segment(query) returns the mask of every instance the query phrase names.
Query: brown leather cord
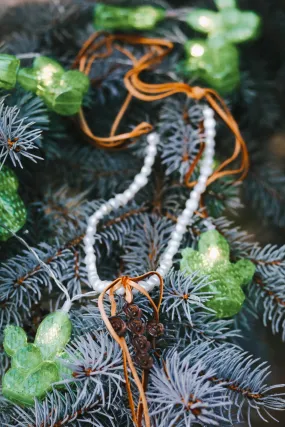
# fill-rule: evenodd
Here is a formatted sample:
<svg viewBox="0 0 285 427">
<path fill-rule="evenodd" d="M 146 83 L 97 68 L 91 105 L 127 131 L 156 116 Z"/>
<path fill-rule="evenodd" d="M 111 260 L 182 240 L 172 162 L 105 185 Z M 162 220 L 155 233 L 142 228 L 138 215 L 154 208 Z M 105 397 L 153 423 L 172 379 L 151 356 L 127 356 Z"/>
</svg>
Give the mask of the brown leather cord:
<svg viewBox="0 0 285 427">
<path fill-rule="evenodd" d="M 121 348 L 123 357 L 123 366 L 127 392 L 133 420 L 136 427 L 142 427 L 142 419 L 143 417 L 145 427 L 151 427 L 147 401 L 145 391 L 145 380 L 144 373 L 141 380 L 132 360 L 125 338 L 118 335 L 115 331 L 104 308 L 104 298 L 108 292 L 111 305 L 111 316 L 115 316 L 117 311 L 117 306 L 115 298 L 115 293 L 119 288 L 123 286 L 125 290 L 125 300 L 130 304 L 133 300 L 133 289 L 135 289 L 146 297 L 153 309 L 155 320 L 159 322 L 159 312 L 163 296 L 163 278 L 156 272 L 150 272 L 136 278 L 124 277 L 118 278 L 106 287 L 100 295 L 98 299 L 98 306 L 103 320 L 113 339 L 118 343 Z M 146 279 L 152 275 L 156 275 L 159 279 L 160 283 L 160 291 L 159 300 L 157 306 L 146 290 L 140 286 L 138 282 Z M 129 368 L 139 393 L 139 401 L 137 411 L 135 408 L 135 403 L 133 397 L 128 371 Z"/>
<path fill-rule="evenodd" d="M 172 42 L 163 39 L 142 37 L 138 35 L 123 35 L 109 34 L 103 31 L 93 34 L 83 45 L 73 64 L 88 76 L 95 59 L 110 57 L 115 50 L 119 51 L 131 61 L 133 67 L 125 74 L 124 81 L 128 94 L 112 126 L 109 137 L 99 137 L 93 134 L 86 120 L 82 108 L 79 114 L 79 122 L 81 130 L 89 139 L 92 144 L 105 149 L 114 149 L 123 148 L 141 136 L 150 132 L 153 128 L 151 124 L 143 122 L 136 126 L 132 131 L 121 134 L 116 134 L 122 120 L 133 98 L 148 102 L 160 100 L 176 94 L 183 94 L 195 100 L 206 100 L 226 124 L 235 136 L 235 145 L 232 155 L 219 166 L 208 180 L 207 185 L 222 177 L 230 175 L 240 175 L 239 180 L 245 179 L 249 166 L 249 159 L 246 145 L 241 135 L 237 124 L 227 106 L 219 95 L 212 89 L 192 87 L 182 82 L 173 82 L 158 84 L 147 84 L 139 77 L 143 71 L 151 69 L 155 65 L 160 63 L 164 57 L 168 55 L 173 48 Z M 119 43 L 142 46 L 146 48 L 146 52 L 138 60 L 127 48 L 123 47 Z M 185 182 L 188 188 L 192 188 L 197 182 L 189 182 L 194 169 L 191 165 L 185 178 Z M 225 169 L 239 158 L 241 157 L 240 167 L 233 169 Z M 195 159 L 195 166 L 199 159 Z"/>
</svg>

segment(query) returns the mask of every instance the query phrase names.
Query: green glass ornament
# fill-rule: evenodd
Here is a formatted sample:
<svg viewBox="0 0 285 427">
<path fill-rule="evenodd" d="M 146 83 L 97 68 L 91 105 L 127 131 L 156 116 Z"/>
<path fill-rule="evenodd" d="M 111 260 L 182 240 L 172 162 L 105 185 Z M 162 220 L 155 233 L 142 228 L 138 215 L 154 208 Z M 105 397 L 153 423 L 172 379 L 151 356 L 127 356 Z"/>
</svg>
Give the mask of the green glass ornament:
<svg viewBox="0 0 285 427">
<path fill-rule="evenodd" d="M 208 85 L 216 89 L 221 93 L 226 93 L 230 92 L 236 88 L 240 82 L 239 63 L 239 54 L 237 48 L 233 45 L 229 43 L 221 36 L 215 36 L 217 37 L 212 37 L 207 40 L 199 39 L 195 39 L 190 41 L 185 44 L 186 59 L 180 66 L 182 72 L 193 75 L 200 78 Z"/>
<path fill-rule="evenodd" d="M 14 172 L 10 169 L 5 166 L 4 165 L 0 171 L 0 222 L 10 230 L 15 233 L 21 229 L 26 222 L 27 214 L 25 206 L 23 202 L 19 196 L 17 192 L 19 184 L 16 176 Z M 0 227 L 0 240 L 5 241 L 9 239 L 12 235 L 12 233 L 4 228 Z"/>
<path fill-rule="evenodd" d="M 9 90 L 15 87 L 17 78 L 18 71 L 20 66 L 20 60 L 18 59 L 13 55 L 4 54 L 0 54 L 0 88 L 4 89 Z"/>
<path fill-rule="evenodd" d="M 231 43 L 236 44 L 255 39 L 259 35 L 261 22 L 260 18 L 256 13 L 249 11 L 240 11 L 235 6 L 235 2 L 228 0 L 221 0 L 216 2 L 217 6 L 220 10 L 219 12 L 210 11 L 206 9 L 196 9 L 188 14 L 186 17 L 186 21 L 190 27 L 197 31 L 213 36 L 218 34 L 223 36 L 226 41 Z"/>
<path fill-rule="evenodd" d="M 52 110 L 58 114 L 66 116 L 74 115 L 80 110 L 83 100 L 84 95 L 88 91 L 90 83 L 88 76 L 77 70 L 72 70 L 65 72 L 62 66 L 56 61 L 44 56 L 35 58 L 32 68 L 24 68 L 19 71 L 18 82 L 25 90 L 29 90 L 35 93 L 44 100 L 45 104 Z"/>
<path fill-rule="evenodd" d="M 72 327 L 71 322 L 67 313 L 61 311 L 57 311 L 52 313 L 45 318 L 39 326 L 35 339 L 35 345 L 39 347 L 43 356 L 44 360 L 53 360 L 55 356 L 61 353 L 64 349 L 70 338 L 71 334 Z"/>
<path fill-rule="evenodd" d="M 206 292 L 213 293 L 213 297 L 207 302 L 207 306 L 215 311 L 218 318 L 224 318 L 231 317 L 239 312 L 243 304 L 245 297 L 242 287 L 251 281 L 255 271 L 255 266 L 250 260 L 242 259 L 235 263 L 230 263 L 230 248 L 225 238 L 217 230 L 211 230 L 201 234 L 197 251 L 191 248 L 184 249 L 182 253 L 182 259 L 179 268 L 187 274 L 198 272 L 209 277 L 209 281 L 213 281 L 205 289 Z"/>
<path fill-rule="evenodd" d="M 215 0 L 215 3 L 218 9 L 224 9 L 229 8 L 233 9 L 238 7 L 237 6 L 236 0 Z"/>
<path fill-rule="evenodd" d="M 62 376 L 71 375 L 70 370 L 61 366 L 60 359 L 68 359 L 64 349 L 70 338 L 71 334 L 71 323 L 68 314 L 64 312 L 58 311 L 47 316 L 40 325 L 37 332 L 34 344 L 27 343 L 27 338 L 26 334 L 22 328 L 11 325 L 6 327 L 4 331 L 4 350 L 12 359 L 11 367 L 4 376 L 2 382 L 3 395 L 9 400 L 21 405 L 34 405 L 34 398 L 43 399 L 48 391 L 51 390 L 53 384 L 61 380 Z"/>
<path fill-rule="evenodd" d="M 124 7 L 101 4 L 97 4 L 94 10 L 94 23 L 97 28 L 101 28 L 107 30 L 114 30 L 118 29 L 123 30 L 130 30 L 134 29 L 139 30 L 149 30 L 154 29 L 158 22 L 164 19 L 166 13 L 164 9 L 156 7 L 150 6 Z"/>
</svg>

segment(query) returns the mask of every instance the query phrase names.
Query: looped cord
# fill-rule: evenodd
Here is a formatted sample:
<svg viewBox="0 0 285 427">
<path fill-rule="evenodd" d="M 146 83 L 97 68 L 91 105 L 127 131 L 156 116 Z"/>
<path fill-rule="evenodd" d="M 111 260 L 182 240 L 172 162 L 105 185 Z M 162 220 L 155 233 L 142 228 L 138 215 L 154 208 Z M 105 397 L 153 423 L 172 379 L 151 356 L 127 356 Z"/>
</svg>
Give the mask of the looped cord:
<svg viewBox="0 0 285 427">
<path fill-rule="evenodd" d="M 128 94 L 112 126 L 109 137 L 103 137 L 95 136 L 88 125 L 82 109 L 79 114 L 79 121 L 80 127 L 91 143 L 99 147 L 113 149 L 123 148 L 141 136 L 150 132 L 153 128 L 151 124 L 144 122 L 136 126 L 132 131 L 121 134 L 116 134 L 122 119 L 128 108 L 133 98 L 149 102 L 163 99 L 176 94 L 184 94 L 188 97 L 198 101 L 205 99 L 226 124 L 235 136 L 235 145 L 232 155 L 219 166 L 208 180 L 207 185 L 222 177 L 229 175 L 241 175 L 237 180 L 244 180 L 249 168 L 249 159 L 246 145 L 236 122 L 227 106 L 220 96 L 212 89 L 191 86 L 182 82 L 174 82 L 155 84 L 147 84 L 139 77 L 143 71 L 151 69 L 155 65 L 160 63 L 164 57 L 168 55 L 173 48 L 173 43 L 167 40 L 155 38 L 148 38 L 137 35 L 123 35 L 109 34 L 102 31 L 94 34 L 84 43 L 74 62 L 73 66 L 78 68 L 87 75 L 89 75 L 93 64 L 96 59 L 110 57 L 115 50 L 119 51 L 131 61 L 132 67 L 125 75 L 124 82 Z M 122 44 L 139 45 L 146 48 L 146 52 L 138 59 L 127 48 L 120 46 Z M 185 177 L 185 183 L 188 188 L 194 187 L 196 183 L 190 181 L 194 169 L 191 165 Z M 225 169 L 239 157 L 241 155 L 241 165 L 236 169 Z"/>
<path fill-rule="evenodd" d="M 118 343 L 122 350 L 124 373 L 128 397 L 133 420 L 136 427 L 141 427 L 141 417 L 144 416 L 144 422 L 146 427 L 151 427 L 147 401 L 144 386 L 144 376 L 140 379 L 131 357 L 125 338 L 118 335 L 115 331 L 104 308 L 104 298 L 108 292 L 111 304 L 111 316 L 116 316 L 117 306 L 114 295 L 119 288 L 124 287 L 125 291 L 125 298 L 128 303 L 133 302 L 133 289 L 135 289 L 146 297 L 153 309 L 155 320 L 159 322 L 159 312 L 163 296 L 163 278 L 156 272 L 150 272 L 140 276 L 133 278 L 125 276 L 117 279 L 107 286 L 100 295 L 98 299 L 98 306 L 103 320 L 113 339 Z M 160 283 L 160 291 L 159 300 L 157 306 L 148 293 L 138 282 L 142 281 L 153 275 L 158 276 Z M 135 403 L 133 398 L 128 371 L 128 367 L 130 370 L 139 393 L 139 402 L 137 410 L 135 408 Z"/>
</svg>

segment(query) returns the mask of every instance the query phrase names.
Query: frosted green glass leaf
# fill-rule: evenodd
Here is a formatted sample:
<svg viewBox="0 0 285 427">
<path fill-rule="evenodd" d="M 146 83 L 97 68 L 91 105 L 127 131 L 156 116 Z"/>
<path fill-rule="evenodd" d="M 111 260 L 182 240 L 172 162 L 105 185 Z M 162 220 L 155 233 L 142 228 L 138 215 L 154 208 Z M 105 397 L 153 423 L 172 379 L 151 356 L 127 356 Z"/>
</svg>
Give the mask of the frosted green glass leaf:
<svg viewBox="0 0 285 427">
<path fill-rule="evenodd" d="M 90 84 L 89 78 L 83 73 L 77 70 L 69 70 L 62 75 L 61 82 L 62 84 L 73 88 L 73 89 L 78 91 L 84 94 L 88 91 Z"/>
<path fill-rule="evenodd" d="M 181 66 L 183 73 L 190 77 L 196 76 L 202 79 L 207 84 L 223 94 L 234 90 L 238 85 L 240 80 L 239 65 L 239 54 L 237 48 L 225 40 L 223 36 L 214 36 L 216 37 L 211 37 L 206 41 L 199 39 L 195 39 L 185 44 L 186 56 L 186 60 Z"/>
<path fill-rule="evenodd" d="M 33 344 L 29 344 L 19 349 L 18 349 L 16 353 L 14 355 L 12 361 L 12 368 L 20 368 L 26 371 L 28 371 L 35 368 L 43 361 L 40 349 Z"/>
<path fill-rule="evenodd" d="M 40 349 L 44 360 L 53 360 L 55 357 L 57 355 L 63 351 L 70 338 L 71 334 L 72 327 L 71 322 L 67 313 L 59 311 L 49 314 L 42 322 L 39 326 L 35 339 L 35 343 Z"/>
<path fill-rule="evenodd" d="M 97 28 L 101 28 L 107 30 L 129 30 L 133 29 L 142 30 L 149 30 L 155 28 L 157 23 L 165 18 L 165 10 L 161 8 L 150 6 L 125 7 L 102 4 L 98 3 L 95 7 L 94 12 L 94 23 Z"/>
<path fill-rule="evenodd" d="M 25 396 L 23 396 L 22 402 L 26 404 L 32 404 L 35 398 L 41 399 L 45 397 L 46 393 L 53 388 L 50 386 L 54 383 L 59 381 L 59 375 L 57 365 L 53 362 L 46 361 L 41 364 L 32 372 L 24 379 L 23 385 Z"/>
<path fill-rule="evenodd" d="M 17 192 L 18 186 L 18 181 L 16 176 L 14 172 L 10 169 L 3 165 L 0 171 L 0 222 L 7 227 L 13 232 L 15 233 L 21 229 L 26 222 L 27 212 L 24 204 Z M 9 231 L 1 227 L 0 230 L 0 240 L 5 241 L 13 235 Z"/>
<path fill-rule="evenodd" d="M 52 384 L 60 380 L 57 365 L 53 362 L 43 362 L 35 368 L 37 369 L 26 371 L 22 369 L 11 368 L 3 377 L 2 386 L 3 395 L 8 399 L 16 403 L 29 406 L 34 404 L 34 398 L 40 399 L 44 398 L 47 392 L 52 389 Z"/>
<path fill-rule="evenodd" d="M 237 6 L 236 0 L 215 0 L 215 3 L 218 9 L 234 8 L 238 7 Z"/>
<path fill-rule="evenodd" d="M 26 91 L 30 91 L 34 93 L 36 93 L 38 85 L 38 78 L 36 70 L 32 68 L 22 68 L 19 70 L 18 77 L 18 82 Z"/>
<path fill-rule="evenodd" d="M 9 90 L 15 87 L 16 83 L 17 76 L 20 65 L 20 60 L 13 55 L 4 54 L 0 54 L 0 88 L 4 89 Z"/>
<path fill-rule="evenodd" d="M 198 252 L 191 248 L 187 248 L 182 251 L 182 258 L 180 264 L 180 269 L 186 274 L 191 274 L 195 272 L 208 276 L 209 280 L 209 284 L 205 287 L 205 291 L 213 294 L 213 297 L 205 304 L 215 311 L 218 318 L 231 317 L 239 312 L 245 299 L 245 296 L 242 290 L 242 286 L 250 282 L 255 272 L 255 265 L 249 260 L 243 259 L 235 263 L 230 263 L 230 248 L 225 238 L 217 230 L 210 230 L 201 234 L 198 246 Z"/>
<path fill-rule="evenodd" d="M 4 397 L 15 403 L 20 404 L 22 403 L 21 398 L 22 397 L 24 392 L 22 383 L 23 384 L 25 377 L 26 373 L 24 370 L 12 368 L 7 371 L 3 377 L 2 384 L 2 392 Z"/>
<path fill-rule="evenodd" d="M 186 17 L 186 21 L 190 27 L 197 31 L 208 34 L 209 33 L 218 31 L 222 24 L 221 20 L 221 16 L 219 13 L 205 9 L 195 9 L 189 13 Z"/>
<path fill-rule="evenodd" d="M 4 332 L 4 337 L 3 346 L 5 351 L 7 355 L 12 356 L 16 353 L 17 350 L 27 345 L 27 336 L 24 330 L 20 327 L 12 325 L 9 325 L 5 327 Z"/>
<path fill-rule="evenodd" d="M 237 44 L 242 43 L 246 41 L 256 39 L 260 32 L 261 22 L 260 18 L 256 13 L 252 12 L 242 12 L 235 10 L 229 9 L 221 12 L 224 25 L 225 29 L 224 33 L 226 38 L 229 42 Z"/>
</svg>

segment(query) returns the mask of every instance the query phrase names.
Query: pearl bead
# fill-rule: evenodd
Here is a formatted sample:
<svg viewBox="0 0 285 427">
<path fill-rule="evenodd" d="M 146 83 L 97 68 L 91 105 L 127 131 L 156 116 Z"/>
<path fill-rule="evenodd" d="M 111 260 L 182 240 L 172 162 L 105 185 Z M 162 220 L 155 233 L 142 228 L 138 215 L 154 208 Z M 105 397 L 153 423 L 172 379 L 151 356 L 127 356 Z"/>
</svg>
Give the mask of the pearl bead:
<svg viewBox="0 0 285 427">
<path fill-rule="evenodd" d="M 182 238 L 181 234 L 177 233 L 177 231 L 174 231 L 171 236 L 171 240 L 174 242 L 178 242 L 180 243 L 182 239 Z"/>
<path fill-rule="evenodd" d="M 130 191 L 132 192 L 132 195 L 134 195 L 138 192 L 139 188 L 136 182 L 134 182 L 130 185 L 129 190 Z"/>
<path fill-rule="evenodd" d="M 191 198 L 189 199 L 188 199 L 186 203 L 186 207 L 189 211 L 192 210 L 194 211 L 196 209 L 197 203 L 196 201 Z"/>
<path fill-rule="evenodd" d="M 135 181 L 134 181 L 139 187 L 143 187 L 147 183 L 147 179 L 144 175 L 140 174 L 139 174 L 135 177 Z"/>
<path fill-rule="evenodd" d="M 94 215 L 93 215 L 89 218 L 88 222 L 88 226 L 90 226 L 94 228 L 95 228 L 96 224 L 97 226 L 98 221 L 97 217 Z"/>
<path fill-rule="evenodd" d="M 151 167 L 149 166 L 145 166 L 147 165 L 143 166 L 142 171 L 141 169 L 141 173 L 147 176 L 151 173 Z"/>
<path fill-rule="evenodd" d="M 132 192 L 128 189 L 126 190 L 125 190 L 124 194 L 127 201 L 129 201 L 132 197 L 133 196 Z"/>
<path fill-rule="evenodd" d="M 209 118 L 214 117 L 214 113 L 213 109 L 212 109 L 208 107 L 206 107 L 203 111 L 204 116 L 205 118 Z"/>
<path fill-rule="evenodd" d="M 204 183 L 200 182 L 198 182 L 198 183 L 195 187 L 195 191 L 196 191 L 201 194 L 205 191 L 206 185 Z"/>
<path fill-rule="evenodd" d="M 150 145 L 147 150 L 147 154 L 150 155 L 154 156 L 156 154 L 157 150 L 156 146 L 152 145 Z"/>
<path fill-rule="evenodd" d="M 204 124 L 204 125 L 207 133 L 207 129 L 210 128 L 215 128 L 215 124 L 216 124 L 215 120 L 212 118 L 206 118 Z"/>
<path fill-rule="evenodd" d="M 94 253 L 91 254 L 91 253 L 87 255 L 86 256 L 84 259 L 84 263 L 85 261 L 86 265 L 95 263 L 96 259 L 96 257 Z"/>
<path fill-rule="evenodd" d="M 186 226 L 185 226 L 181 224 L 177 224 L 176 227 L 176 231 L 182 235 L 183 235 L 186 229 Z"/>
<path fill-rule="evenodd" d="M 84 244 L 87 246 L 93 246 L 95 242 L 95 238 L 93 237 L 88 236 L 86 235 L 83 239 Z"/>
<path fill-rule="evenodd" d="M 95 234 L 95 228 L 93 226 L 89 225 L 86 230 L 86 234 L 91 237 Z"/>
<path fill-rule="evenodd" d="M 216 136 L 216 132 L 215 128 L 207 128 L 206 131 L 207 138 L 208 137 L 214 138 Z"/>
<path fill-rule="evenodd" d="M 146 156 L 145 160 L 144 165 L 148 167 L 152 167 L 152 166 L 154 163 L 155 157 L 153 156 L 148 156 L 150 155 Z"/>
<path fill-rule="evenodd" d="M 148 144 L 152 145 L 154 144 L 158 144 L 159 140 L 160 140 L 159 135 L 155 132 L 152 133 L 147 136 L 147 140 Z"/>
<path fill-rule="evenodd" d="M 101 215 L 99 216 L 102 217 L 109 212 L 110 208 L 111 207 L 106 204 L 103 204 L 99 209 L 96 214 L 97 214 L 97 216 Z"/>
</svg>

